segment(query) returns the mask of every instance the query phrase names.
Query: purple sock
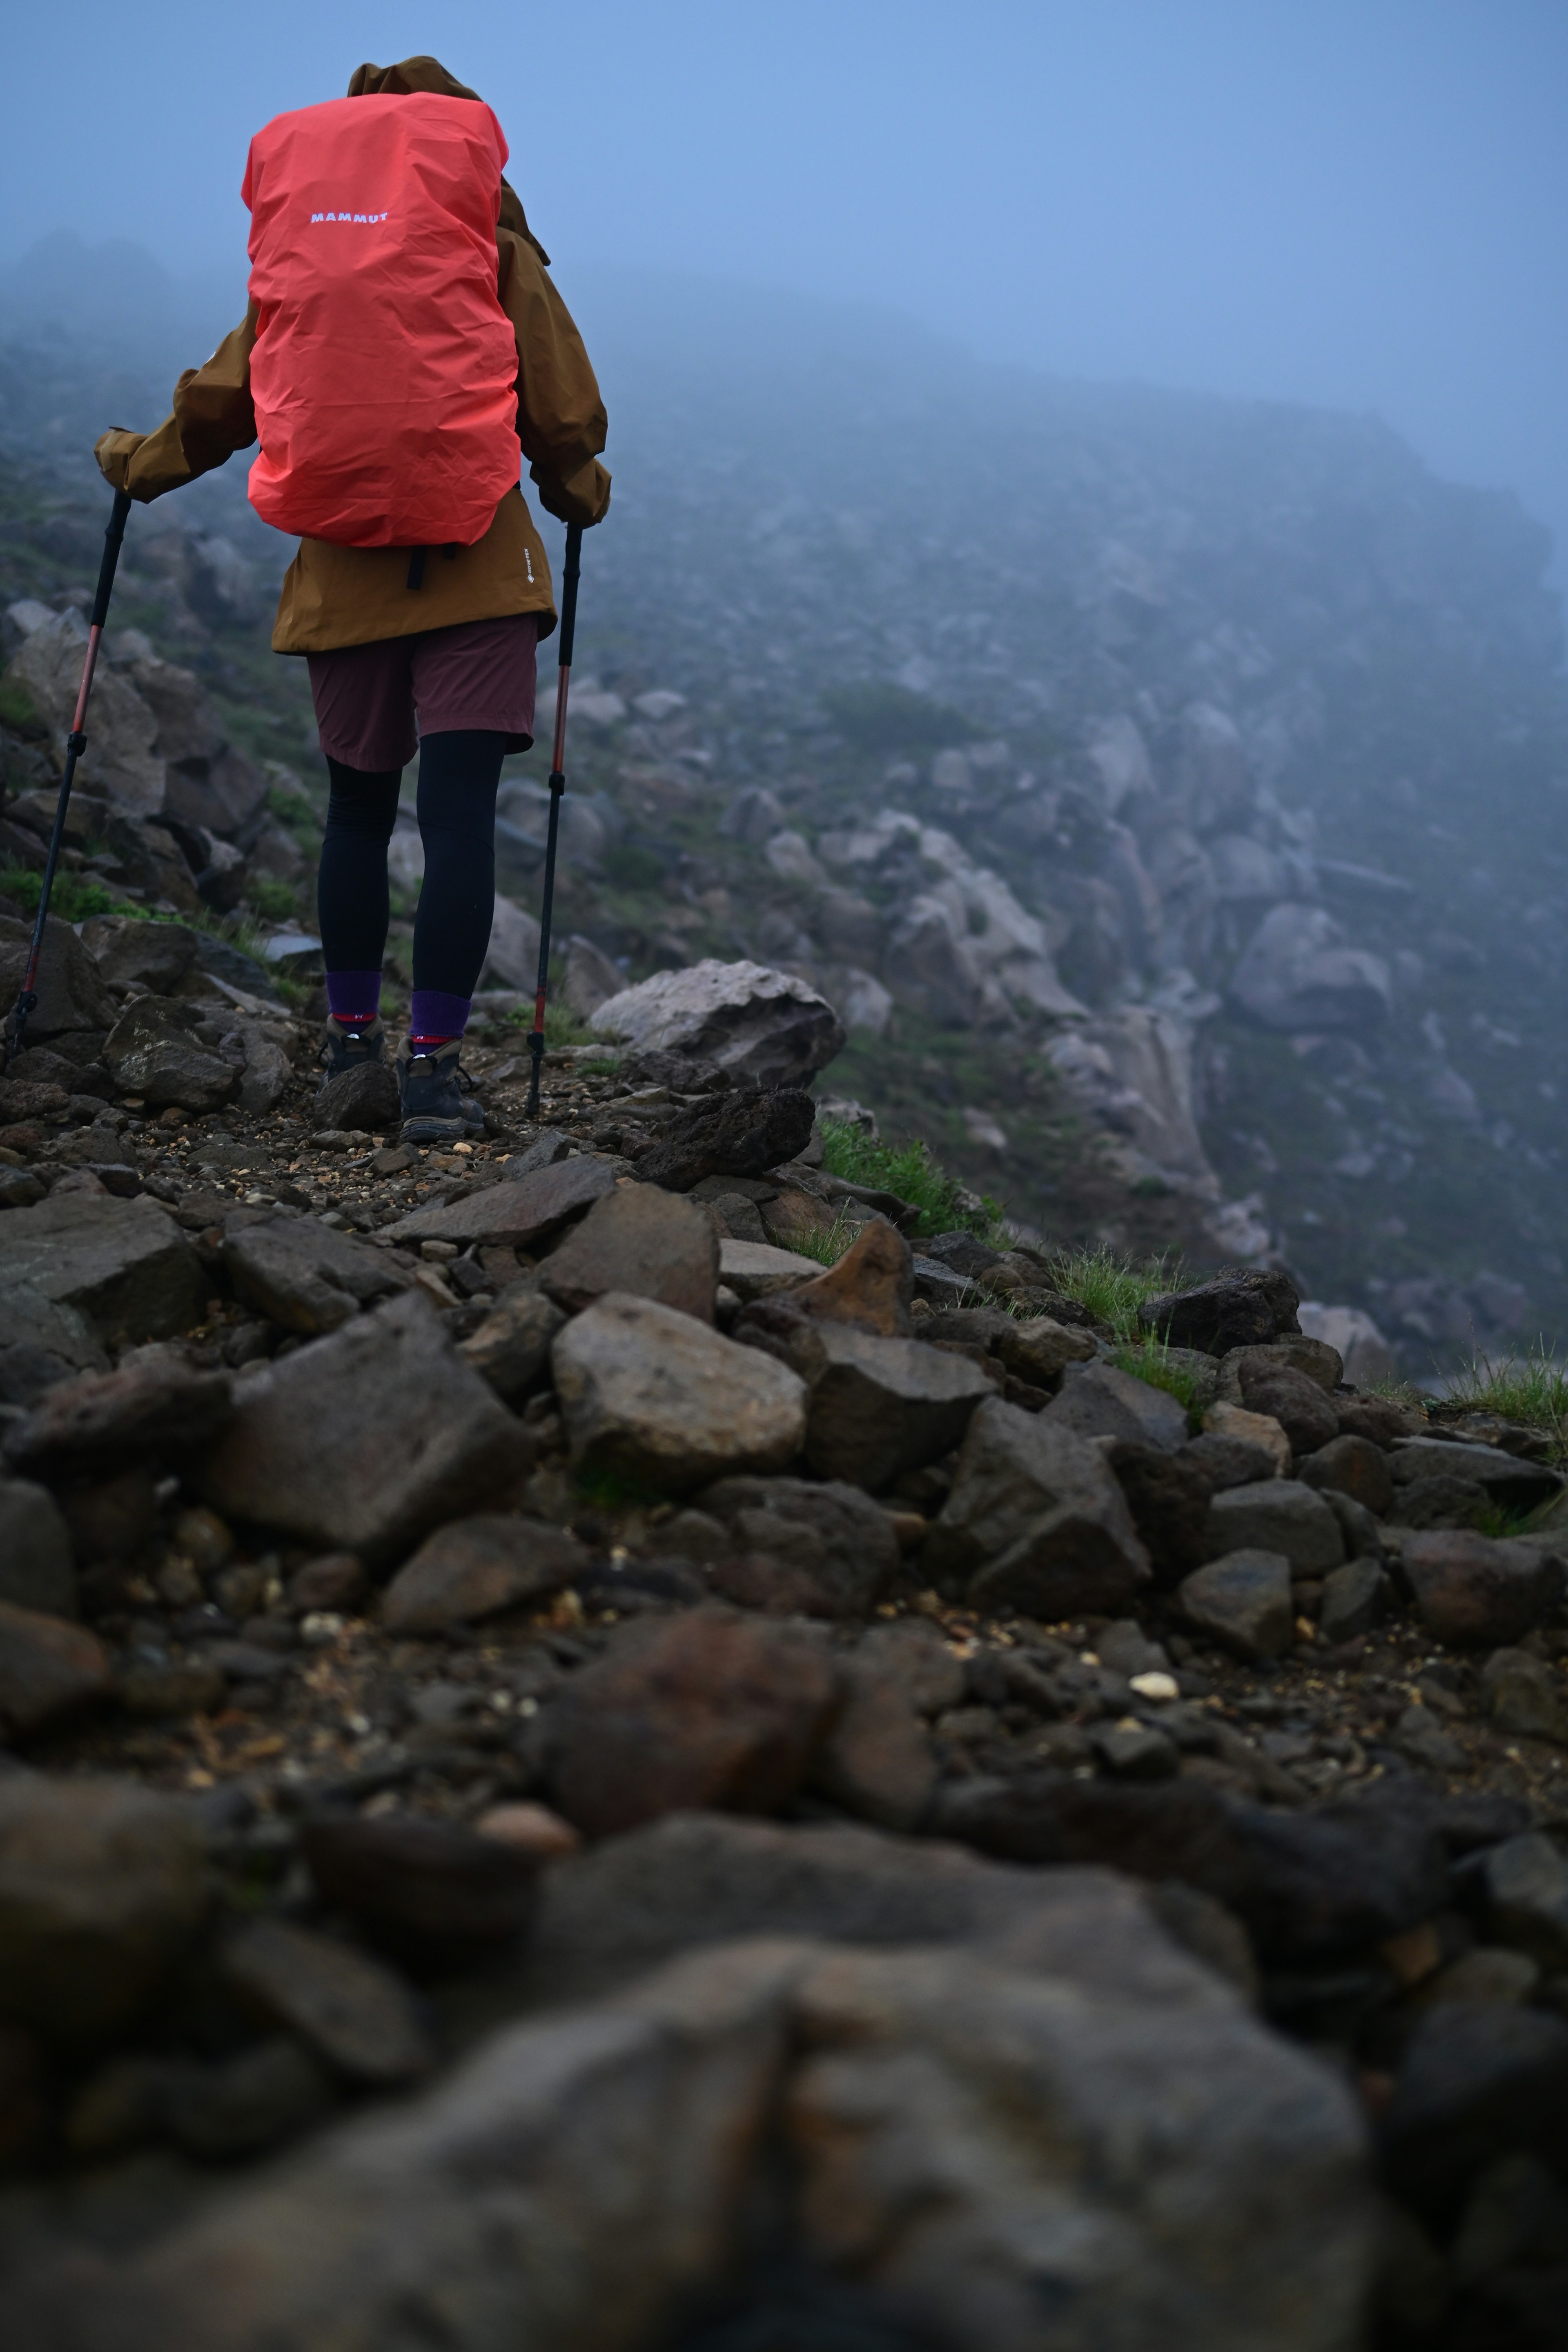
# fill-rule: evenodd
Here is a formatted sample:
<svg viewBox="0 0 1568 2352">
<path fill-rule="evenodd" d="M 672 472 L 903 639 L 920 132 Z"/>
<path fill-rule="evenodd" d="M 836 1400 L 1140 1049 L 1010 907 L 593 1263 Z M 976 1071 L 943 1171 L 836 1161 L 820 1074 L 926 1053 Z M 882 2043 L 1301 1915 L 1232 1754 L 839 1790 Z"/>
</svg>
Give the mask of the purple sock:
<svg viewBox="0 0 1568 2352">
<path fill-rule="evenodd" d="M 411 1040 L 417 1044 L 440 1044 L 463 1035 L 471 1008 L 471 1000 L 446 992 L 416 988 L 412 995 L 409 1031 Z"/>
<path fill-rule="evenodd" d="M 329 972 L 326 979 L 330 1013 L 341 1022 L 362 1024 L 374 1021 L 378 1013 L 382 973 L 377 971 Z"/>
</svg>

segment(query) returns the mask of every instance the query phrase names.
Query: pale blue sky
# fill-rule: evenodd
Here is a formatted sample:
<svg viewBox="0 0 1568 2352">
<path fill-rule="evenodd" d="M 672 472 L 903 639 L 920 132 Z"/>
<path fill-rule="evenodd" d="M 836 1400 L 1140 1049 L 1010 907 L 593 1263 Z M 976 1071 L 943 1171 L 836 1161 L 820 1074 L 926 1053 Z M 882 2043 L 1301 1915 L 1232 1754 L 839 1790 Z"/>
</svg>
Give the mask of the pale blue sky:
<svg viewBox="0 0 1568 2352">
<path fill-rule="evenodd" d="M 512 175 L 568 293 L 574 263 L 665 267 L 897 306 L 982 353 L 1058 371 L 1377 410 L 1447 474 L 1513 488 L 1558 533 L 1561 580 L 1568 511 L 1568 0 L 969 0 L 960 8 L 927 1 L 585 0 L 570 9 L 447 0 L 438 8 L 272 0 L 256 9 L 153 0 L 133 10 L 87 1 L 12 21 L 0 156 L 0 262 L 58 226 L 140 239 L 174 269 L 243 268 L 244 215 L 237 194 L 248 134 L 273 112 L 342 92 L 353 65 L 432 48 L 495 105 L 513 146 Z"/>
</svg>

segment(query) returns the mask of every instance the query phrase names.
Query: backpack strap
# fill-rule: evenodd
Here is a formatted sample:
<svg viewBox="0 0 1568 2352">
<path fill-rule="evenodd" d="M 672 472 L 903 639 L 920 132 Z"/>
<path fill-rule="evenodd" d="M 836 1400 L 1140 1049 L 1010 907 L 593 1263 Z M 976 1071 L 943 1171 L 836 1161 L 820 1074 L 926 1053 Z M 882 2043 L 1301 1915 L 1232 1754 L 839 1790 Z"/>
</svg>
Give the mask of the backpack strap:
<svg viewBox="0 0 1568 2352">
<path fill-rule="evenodd" d="M 425 565 L 427 550 L 423 544 L 411 549 L 405 586 L 409 592 L 417 592 L 422 588 Z"/>
</svg>

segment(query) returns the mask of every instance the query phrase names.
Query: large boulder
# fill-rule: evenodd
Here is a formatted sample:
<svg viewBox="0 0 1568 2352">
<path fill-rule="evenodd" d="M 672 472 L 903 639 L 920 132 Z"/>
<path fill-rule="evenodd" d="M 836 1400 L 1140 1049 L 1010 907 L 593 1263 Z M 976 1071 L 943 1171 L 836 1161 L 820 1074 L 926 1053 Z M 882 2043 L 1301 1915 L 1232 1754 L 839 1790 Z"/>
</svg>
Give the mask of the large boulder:
<svg viewBox="0 0 1568 2352">
<path fill-rule="evenodd" d="M 1291 902 L 1273 907 L 1258 927 L 1231 977 L 1230 994 L 1238 1010 L 1268 1028 L 1300 1033 L 1327 1030 L 1358 1033 L 1378 1025 L 1386 1017 L 1392 1001 L 1389 968 L 1383 957 L 1347 946 L 1342 928 L 1321 908 Z"/>
<path fill-rule="evenodd" d="M 426 1239 L 450 1240 L 463 1246 L 472 1243 L 505 1244 L 532 1250 L 615 1188 L 616 1178 L 612 1162 L 589 1153 L 531 1170 L 518 1179 L 489 1184 L 462 1199 L 413 1212 L 385 1230 L 395 1240 L 417 1244 Z"/>
<path fill-rule="evenodd" d="M 684 971 L 660 973 L 605 1001 L 592 1015 L 590 1025 L 597 1034 L 624 1042 L 637 1051 L 668 1049 L 768 1086 L 803 1086 L 843 1048 L 846 1034 L 827 1000 L 795 975 L 747 961 L 726 963 L 709 958 Z"/>
<path fill-rule="evenodd" d="M 132 2255 L 38 2254 L 7 2297 L 14 2352 L 112 2340 L 121 2352 L 241 2352 L 331 2342 L 341 2352 L 370 2352 L 407 2338 L 409 2313 L 458 2314 L 461 2342 L 616 2352 L 680 2338 L 693 2309 L 745 2276 L 758 2202 L 765 2198 L 776 2263 L 792 2284 L 787 2339 L 767 2296 L 741 2320 L 748 2341 L 921 2343 L 935 2352 L 1034 2352 L 1052 2339 L 1156 2352 L 1176 2340 L 1215 2352 L 1338 2352 L 1356 2338 L 1369 2284 L 1375 2210 L 1354 2101 L 1331 2071 L 1267 2031 L 1215 1979 L 1174 1953 L 1144 1907 L 1103 1880 L 1076 1886 L 1070 1914 L 1037 1957 L 936 1949 L 856 1949 L 773 1937 L 709 1946 L 596 2005 L 575 2004 L 510 2026 L 473 2051 L 455 2076 L 396 2113 L 369 2113 L 267 2179 L 218 2196 Z"/>
<path fill-rule="evenodd" d="M 1109 1616 L 1122 1615 L 1152 1571 L 1124 1496 L 1099 1445 L 994 1397 L 981 1403 L 970 1421 L 949 1495 L 921 1554 L 922 1571 L 965 1587 L 969 1600 L 989 1609 L 1011 1608 L 1048 1622 L 1084 1610 Z"/>
<path fill-rule="evenodd" d="M 882 1336 L 836 1321 L 804 1318 L 789 1334 L 790 1360 L 808 1384 L 810 1396 L 805 1452 L 806 1460 L 816 1474 L 879 1492 L 904 1472 L 942 1457 L 961 1442 L 977 1405 L 995 1394 L 995 1385 L 982 1365 L 910 1338 Z"/>
<path fill-rule="evenodd" d="M 119 1017 L 105 1042 L 102 1055 L 121 1091 L 161 1107 L 174 1106 L 195 1113 L 212 1110 L 236 1091 L 240 1067 L 194 1034 L 201 1017 L 192 1006 L 179 1000 L 146 996 L 134 1000 Z"/>
<path fill-rule="evenodd" d="M 1158 1177 L 1197 1198 L 1217 1202 L 1222 1187 L 1209 1162 L 1195 1124 L 1190 1030 L 1169 1014 L 1146 1006 L 1126 1006 L 1061 1031 L 1044 1049 L 1070 1095 L 1105 1133 L 1117 1163 L 1132 1179 Z"/>
<path fill-rule="evenodd" d="M 26 1040 L 34 1044 L 75 1033 L 106 1031 L 116 1019 L 118 1008 L 92 957 L 69 924 L 52 915 L 46 921 L 43 949 L 35 985 L 39 1002 L 26 1022 Z M 31 944 L 32 924 L 0 915 L 0 1009 L 8 1016 L 21 991 Z M 12 1080 L 26 1076 L 26 1051 L 9 1071 Z"/>
<path fill-rule="evenodd" d="M 77 783 L 85 791 L 104 793 L 133 816 L 149 817 L 162 814 L 165 803 L 166 765 L 157 749 L 158 719 L 132 680 L 110 663 L 101 663 L 95 677 L 87 746 L 77 769 Z M 63 764 L 81 680 L 89 631 L 73 606 L 31 631 L 6 671 L 6 683 L 20 688 L 48 728 L 58 759 Z"/>
<path fill-rule="evenodd" d="M 370 1562 L 392 1559 L 444 1519 L 479 1507 L 513 1483 L 528 1466 L 531 1447 L 522 1429 L 451 1341 L 423 1293 L 412 1290 L 347 1323 L 329 1336 L 246 1375 L 236 1384 L 234 1422 L 192 1475 L 204 1496 L 223 1516 L 272 1528 L 321 1551 L 350 1550 Z"/>
<path fill-rule="evenodd" d="M 713 1176 L 757 1176 L 798 1156 L 810 1142 L 816 1114 L 815 1100 L 799 1087 L 771 1086 L 765 1088 L 738 1088 L 705 1097 L 677 1114 L 637 1163 L 637 1173 L 646 1182 L 682 1192 Z"/>
<path fill-rule="evenodd" d="M 1298 1332 L 1298 1296 L 1287 1275 L 1270 1270 L 1228 1267 L 1206 1282 L 1181 1291 L 1152 1295 L 1138 1309 L 1140 1324 L 1172 1345 L 1222 1356 L 1233 1349 L 1270 1342 L 1283 1334 Z"/>
<path fill-rule="evenodd" d="M 574 1462 L 676 1493 L 695 1488 L 731 1472 L 781 1470 L 799 1450 L 805 1433 L 806 1389 L 794 1371 L 757 1350 L 736 1345 L 687 1314 L 647 1299 L 612 1291 L 567 1325 L 552 1344 L 554 1375 Z"/>
<path fill-rule="evenodd" d="M 145 1194 L 131 1200 L 77 1193 L 51 1198 L 0 1217 L 0 1344 L 36 1339 L 82 1368 L 101 1366 L 103 1346 L 172 1337 L 200 1320 L 207 1294 L 206 1277 L 178 1224 Z"/>
</svg>

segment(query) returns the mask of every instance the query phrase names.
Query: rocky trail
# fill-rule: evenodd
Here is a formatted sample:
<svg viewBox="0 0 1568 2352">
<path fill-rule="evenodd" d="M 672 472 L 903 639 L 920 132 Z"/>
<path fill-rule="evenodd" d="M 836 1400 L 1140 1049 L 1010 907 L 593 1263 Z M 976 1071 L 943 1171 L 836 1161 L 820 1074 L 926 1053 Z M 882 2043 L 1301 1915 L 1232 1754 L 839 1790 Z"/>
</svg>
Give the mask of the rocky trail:
<svg viewBox="0 0 1568 2352">
<path fill-rule="evenodd" d="M 52 927 L 37 1045 L 0 1085 L 0 2137 L 7 2343 L 21 2347 L 465 2345 L 915 2347 L 1548 2346 L 1568 2278 L 1568 1889 L 1562 1475 L 1551 1433 L 1351 1387 L 1282 1274 L 1242 1267 L 1142 1300 L 1133 1327 L 1103 1321 L 1068 1260 L 993 1228 L 972 1195 L 941 1234 L 915 1202 L 830 1173 L 813 1075 L 837 1049 L 834 1014 L 804 983 L 742 963 L 661 975 L 619 999 L 626 1045 L 552 1050 L 534 1124 L 519 1036 L 494 999 L 473 1045 L 487 1133 L 450 1153 L 400 1146 L 390 1085 L 362 1071 L 318 1103 L 309 1022 L 203 967 L 205 935 L 175 923 L 108 918 Z"/>
</svg>

